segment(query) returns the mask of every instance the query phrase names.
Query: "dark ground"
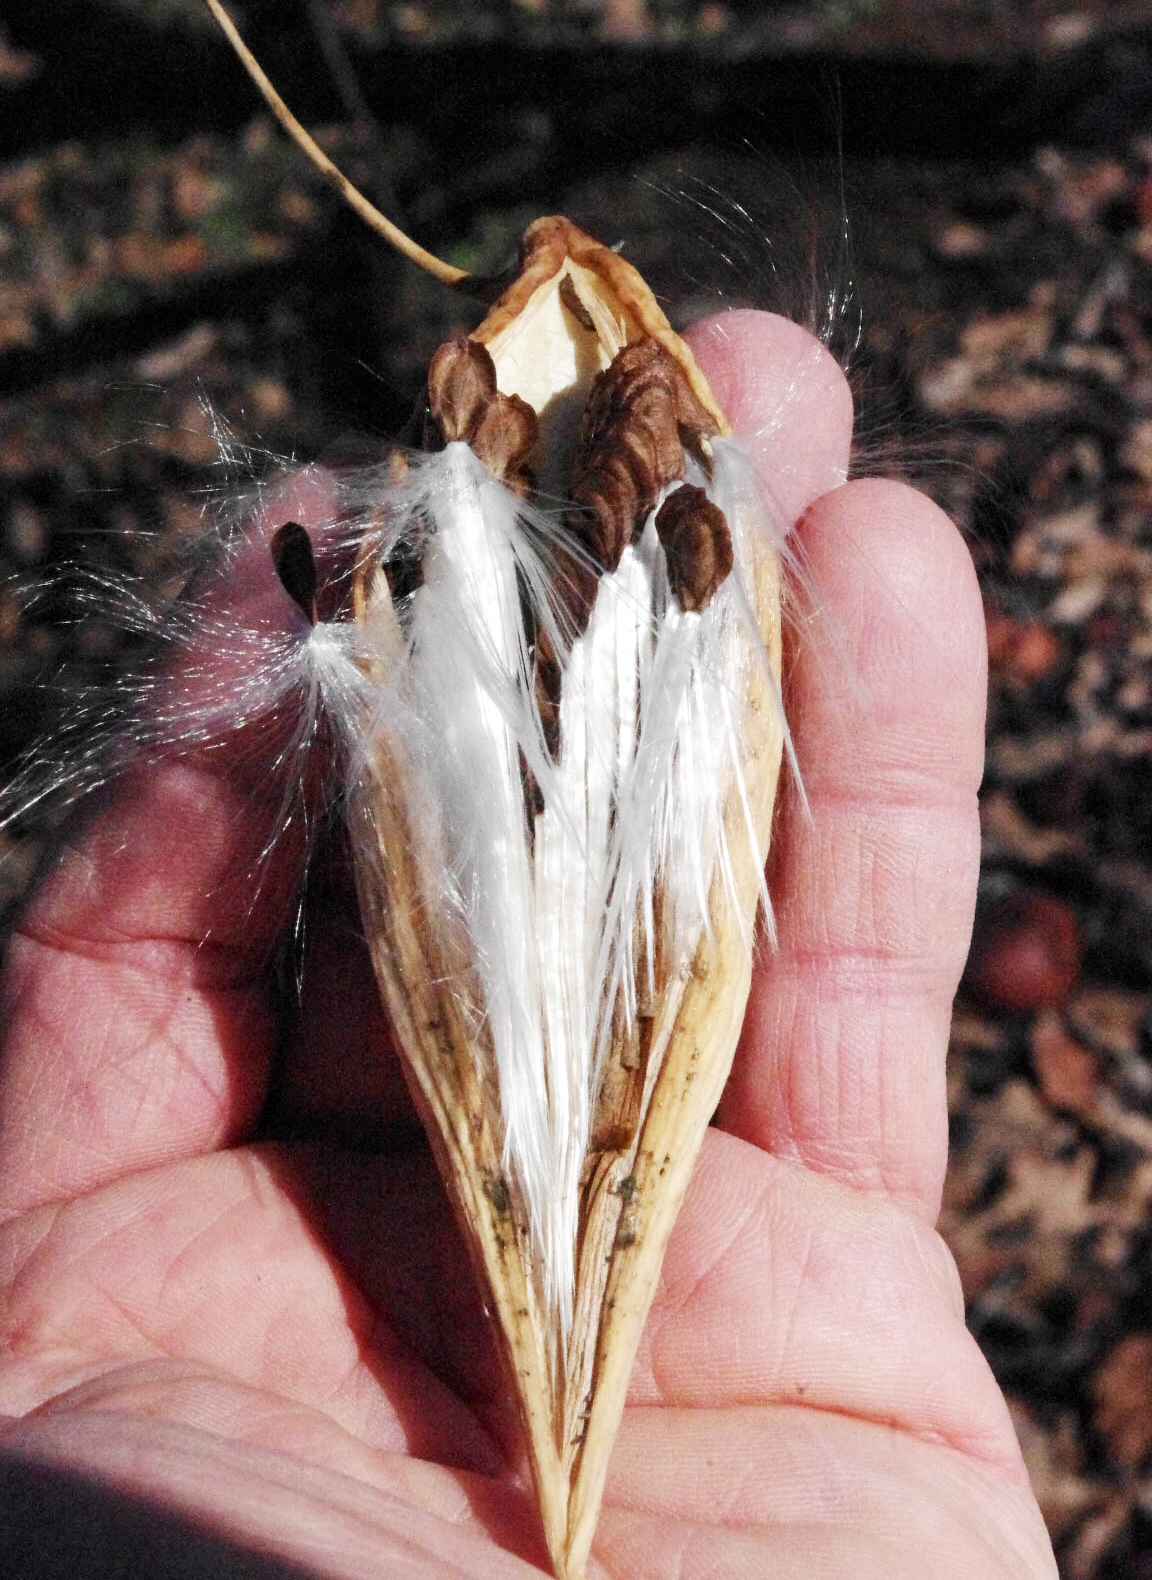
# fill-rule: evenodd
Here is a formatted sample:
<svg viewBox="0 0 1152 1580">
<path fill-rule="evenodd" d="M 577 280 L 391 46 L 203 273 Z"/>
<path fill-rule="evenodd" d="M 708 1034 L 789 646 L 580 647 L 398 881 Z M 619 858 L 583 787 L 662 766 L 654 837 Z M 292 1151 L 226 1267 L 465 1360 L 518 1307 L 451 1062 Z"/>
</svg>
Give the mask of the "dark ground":
<svg viewBox="0 0 1152 1580">
<path fill-rule="evenodd" d="M 992 674 L 981 908 L 969 978 L 958 1005 L 951 1075 L 955 1140 L 943 1228 L 960 1264 L 973 1326 L 1006 1389 L 1068 1580 L 1152 1577 L 1152 94 L 1152 3 L 836 0 L 806 7 L 668 0 L 400 5 L 344 0 L 341 32 L 379 126 L 356 120 L 317 63 L 317 6 L 250 2 L 243 13 L 249 37 L 293 105 L 369 192 L 402 208 L 421 240 L 467 266 L 502 264 L 526 220 L 559 209 L 627 248 L 684 319 L 724 298 L 819 318 L 831 291 L 841 304 L 833 335 L 861 391 L 862 466 L 911 472 L 966 528 L 986 589 Z M 385 435 L 407 417 L 429 349 L 463 316 L 460 303 L 383 255 L 269 126 L 193 0 L 8 0 L 0 61 L 0 765 L 9 764 L 53 713 L 43 679 L 59 666 L 72 687 L 115 667 L 123 640 L 98 616 L 69 622 L 55 594 L 29 608 L 17 588 L 66 558 L 158 575 L 171 543 L 194 534 L 218 468 L 205 399 L 248 440 L 307 459 L 360 434 Z M 4 836 L 9 893 L 29 869 L 37 841 Z"/>
</svg>

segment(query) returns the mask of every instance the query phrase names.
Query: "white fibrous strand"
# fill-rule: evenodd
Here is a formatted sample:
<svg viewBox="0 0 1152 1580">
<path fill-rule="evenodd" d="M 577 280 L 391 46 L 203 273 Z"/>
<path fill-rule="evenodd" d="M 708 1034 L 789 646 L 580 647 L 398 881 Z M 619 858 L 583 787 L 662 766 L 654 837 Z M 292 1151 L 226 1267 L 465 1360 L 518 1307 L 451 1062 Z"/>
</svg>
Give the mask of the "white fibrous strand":
<svg viewBox="0 0 1152 1580">
<path fill-rule="evenodd" d="M 496 1066 L 505 1128 L 505 1161 L 531 1203 L 542 1203 L 555 1170 L 556 1094 L 550 1092 L 543 1048 L 531 852 L 522 763 L 546 782 L 544 738 L 534 700 L 531 657 L 521 606 L 517 570 L 517 500 L 490 475 L 465 444 L 455 441 L 426 470 L 429 539 L 422 563 L 423 584 L 413 596 L 408 627 L 411 704 L 435 745 L 433 796 L 443 824 L 443 847 L 449 867 L 441 889 L 457 908 L 473 949 L 487 1037 Z M 555 1255 L 550 1214 L 537 1210 L 531 1220 L 548 1265 Z"/>
<path fill-rule="evenodd" d="M 749 592 L 757 557 L 775 538 L 738 445 L 718 438 L 713 441 L 713 476 L 707 480 L 697 466 L 689 469 L 723 513 L 732 535 L 733 568 L 702 611 L 684 611 L 670 588 L 665 554 L 657 540 L 653 510 L 634 549 L 627 550 L 616 573 L 602 579 L 596 607 L 607 594 L 620 612 L 621 640 L 613 680 L 618 698 L 635 697 L 629 726 L 622 730 L 607 862 L 607 898 L 598 973 L 605 1005 L 622 1007 L 627 1022 L 675 976 L 688 970 L 700 936 L 709 930 L 710 888 L 717 873 L 731 896 L 736 882 L 724 834 L 724 810 L 734 792 L 745 813 L 746 830 L 761 883 L 761 905 L 767 930 L 772 932 L 772 913 L 743 778 L 743 678 L 750 664 L 768 664 Z M 605 1018 L 598 1029 L 597 1064 L 604 1055 L 610 1028 Z M 629 594 L 620 598 L 622 576 Z"/>
<path fill-rule="evenodd" d="M 597 1101 L 614 1026 L 630 1027 L 669 981 L 686 974 L 708 924 L 713 883 L 736 889 L 723 821 L 733 795 L 744 805 L 742 739 L 747 666 L 767 662 L 751 607 L 755 560 L 771 541 L 737 447 L 716 439 L 709 474 L 693 462 L 691 476 L 730 524 L 735 564 L 701 609 L 684 610 L 673 590 L 655 524 L 660 507 L 679 484 L 665 490 L 612 571 L 601 571 L 579 635 L 566 626 L 553 570 L 566 548 L 564 527 L 503 486 L 461 440 L 416 463 L 386 508 L 402 540 L 419 544 L 420 584 L 397 610 L 404 637 L 404 674 L 389 679 L 390 703 L 378 708 L 373 727 L 388 738 L 386 755 L 403 767 L 440 868 L 423 876 L 431 927 L 465 933 L 473 980 L 459 985 L 473 1017 L 476 1058 L 491 1060 L 500 1100 L 505 1168 L 524 1205 L 536 1258 L 539 1298 L 562 1344 L 572 1323 L 582 1176 L 593 1143 Z M 555 720 L 551 733 L 542 719 L 533 670 L 532 638 L 545 631 L 554 672 Z M 762 869 L 749 809 L 747 835 Z"/>
</svg>

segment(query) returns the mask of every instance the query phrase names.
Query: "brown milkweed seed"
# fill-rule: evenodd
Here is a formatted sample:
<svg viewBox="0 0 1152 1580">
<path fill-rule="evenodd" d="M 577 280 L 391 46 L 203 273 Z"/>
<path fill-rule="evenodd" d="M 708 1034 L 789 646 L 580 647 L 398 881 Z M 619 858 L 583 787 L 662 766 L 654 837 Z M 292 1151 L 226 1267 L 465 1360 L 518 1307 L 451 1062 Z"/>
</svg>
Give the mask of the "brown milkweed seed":
<svg viewBox="0 0 1152 1580">
<path fill-rule="evenodd" d="M 734 565 L 731 534 L 723 513 L 707 496 L 702 488 L 686 484 L 671 493 L 661 506 L 655 518 L 655 529 L 665 552 L 669 581 L 673 593 L 686 613 L 704 610 Z"/>
<path fill-rule="evenodd" d="M 570 513 L 570 524 L 582 534 L 607 569 L 615 569 L 623 552 L 656 503 L 662 489 L 682 476 L 684 464 L 683 432 L 697 439 L 716 432 L 715 423 L 695 396 L 679 363 L 656 340 L 647 338 L 626 345 L 594 383 L 581 421 L 571 491 L 578 508 Z"/>
<path fill-rule="evenodd" d="M 520 396 L 503 394 L 497 389 L 495 367 L 487 348 L 462 335 L 442 344 L 432 358 L 427 379 L 429 408 L 446 443 L 464 441 L 495 476 L 519 494 L 530 492 L 534 481 L 526 460 L 537 440 L 538 426 L 535 412 Z"/>
</svg>

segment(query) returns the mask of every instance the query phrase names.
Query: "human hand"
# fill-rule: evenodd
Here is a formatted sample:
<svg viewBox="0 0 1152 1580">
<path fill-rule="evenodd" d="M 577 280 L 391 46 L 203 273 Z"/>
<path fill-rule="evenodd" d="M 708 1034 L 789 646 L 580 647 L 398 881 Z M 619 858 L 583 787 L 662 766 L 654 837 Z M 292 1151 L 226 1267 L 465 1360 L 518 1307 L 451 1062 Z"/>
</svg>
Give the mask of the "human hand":
<svg viewBox="0 0 1152 1580">
<path fill-rule="evenodd" d="M 142 772 L 92 824 L 31 905 L 12 944 L 5 983 L 7 1038 L 0 1074 L 0 1567 L 14 1576 L 122 1572 L 147 1550 L 155 1576 L 190 1574 L 208 1549 L 212 1574 L 527 1577 L 546 1565 L 509 1399 L 471 1275 L 391 1053 L 338 851 L 311 896 L 299 1017 L 284 1039 L 272 944 L 292 917 L 291 883 L 267 885 L 253 906 L 237 882 L 265 845 L 278 797 L 261 793 L 259 763 L 211 755 Z M 945 1155 L 944 1059 L 951 1000 L 968 941 L 978 854 L 975 796 L 982 754 L 984 636 L 979 596 L 965 546 L 933 505 L 899 484 L 835 484 L 847 461 L 851 404 L 841 373 L 808 335 L 779 319 L 736 313 L 698 328 L 693 346 L 739 431 L 749 430 L 771 499 L 798 530 L 816 612 L 788 664 L 785 687 L 812 818 L 786 790 L 770 862 L 780 948 L 760 963 L 735 1069 L 670 1245 L 611 1469 L 590 1575 L 626 1580 L 715 1576 L 1044 1576 L 1056 1571 L 1000 1394 L 965 1329 L 955 1268 L 933 1230 Z M 285 619 L 286 602 L 267 560 L 242 601 L 249 617 Z M 280 494 L 281 519 L 323 516 L 323 481 L 307 473 Z"/>
</svg>

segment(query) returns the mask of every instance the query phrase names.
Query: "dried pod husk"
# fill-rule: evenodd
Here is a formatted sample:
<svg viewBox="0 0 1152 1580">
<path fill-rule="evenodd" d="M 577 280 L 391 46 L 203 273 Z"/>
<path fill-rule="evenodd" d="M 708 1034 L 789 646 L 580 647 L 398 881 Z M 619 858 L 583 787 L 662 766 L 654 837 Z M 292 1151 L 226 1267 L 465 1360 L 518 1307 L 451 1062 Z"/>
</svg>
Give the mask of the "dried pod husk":
<svg viewBox="0 0 1152 1580">
<path fill-rule="evenodd" d="M 429 375 L 429 406 L 443 450 L 423 467 L 433 481 L 410 509 L 428 538 L 421 588 L 394 607 L 386 566 L 369 556 L 356 577 L 355 612 L 380 706 L 365 728 L 349 799 L 364 927 L 416 1103 L 462 1225 L 518 1398 L 548 1546 L 558 1577 L 583 1575 L 635 1353 L 673 1223 L 729 1069 L 744 1014 L 784 728 L 779 701 L 780 570 L 753 486 L 705 380 L 634 268 L 564 219 L 552 216 L 526 232 L 521 274 L 471 337 L 440 348 Z M 569 500 L 534 571 L 505 530 L 535 486 L 537 501 Z M 394 711 L 425 707 L 425 746 L 392 724 Z M 438 598 L 460 625 L 432 625 Z"/>
</svg>

